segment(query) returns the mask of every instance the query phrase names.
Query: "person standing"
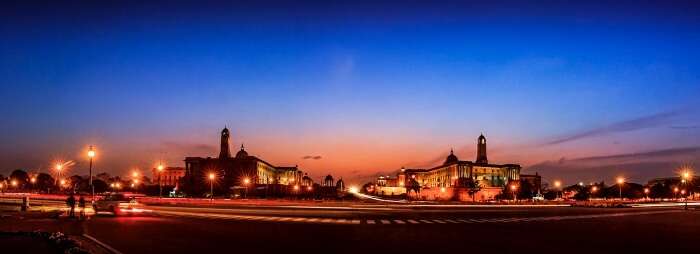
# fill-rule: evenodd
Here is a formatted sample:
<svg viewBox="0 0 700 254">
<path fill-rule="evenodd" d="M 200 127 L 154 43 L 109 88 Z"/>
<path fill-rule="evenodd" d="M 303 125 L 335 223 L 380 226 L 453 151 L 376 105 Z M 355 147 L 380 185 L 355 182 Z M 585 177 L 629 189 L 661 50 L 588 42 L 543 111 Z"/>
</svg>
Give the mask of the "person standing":
<svg viewBox="0 0 700 254">
<path fill-rule="evenodd" d="M 69 216 L 70 218 L 74 218 L 75 216 L 74 209 L 75 211 L 76 200 L 72 192 L 68 198 L 67 198 L 66 202 L 70 209 L 69 212 Z"/>
<path fill-rule="evenodd" d="M 78 203 L 79 209 L 80 207 L 79 219 L 81 219 L 81 220 L 85 218 L 85 210 L 86 202 L 85 198 L 81 195 L 79 198 Z"/>
</svg>

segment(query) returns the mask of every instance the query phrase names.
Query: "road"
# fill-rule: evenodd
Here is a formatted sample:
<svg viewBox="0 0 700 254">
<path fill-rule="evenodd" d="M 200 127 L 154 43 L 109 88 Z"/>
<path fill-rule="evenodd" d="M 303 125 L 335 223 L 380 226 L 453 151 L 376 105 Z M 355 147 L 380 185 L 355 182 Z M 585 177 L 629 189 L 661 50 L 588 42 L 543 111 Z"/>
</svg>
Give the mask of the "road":
<svg viewBox="0 0 700 254">
<path fill-rule="evenodd" d="M 679 208 L 589 208 L 567 207 L 472 207 L 355 206 L 329 207 L 301 206 L 254 207 L 250 206 L 222 208 L 159 206 L 146 206 L 150 213 L 129 217 L 96 216 L 84 222 L 70 222 L 71 226 L 61 225 L 65 231 L 77 234 L 86 234 L 123 253 L 187 253 L 219 251 L 234 252 L 242 251 L 275 252 L 381 253 L 454 252 L 488 251 L 498 253 L 565 251 L 569 253 L 619 253 L 660 251 L 697 251 L 700 247 L 700 210 L 693 209 L 686 211 Z"/>
</svg>

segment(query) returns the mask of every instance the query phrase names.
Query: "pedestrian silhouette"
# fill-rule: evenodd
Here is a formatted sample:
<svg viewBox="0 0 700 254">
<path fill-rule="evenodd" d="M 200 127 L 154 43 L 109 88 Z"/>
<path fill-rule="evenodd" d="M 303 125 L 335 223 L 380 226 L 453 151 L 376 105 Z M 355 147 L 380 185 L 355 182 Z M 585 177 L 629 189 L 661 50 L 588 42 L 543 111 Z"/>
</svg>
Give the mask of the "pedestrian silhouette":
<svg viewBox="0 0 700 254">
<path fill-rule="evenodd" d="M 82 195 L 79 197 L 78 204 L 78 205 L 80 209 L 79 217 L 80 219 L 84 219 L 85 215 L 85 209 L 86 203 L 85 199 Z"/>
<path fill-rule="evenodd" d="M 76 200 L 73 194 L 71 193 L 69 197 L 67 198 L 66 202 L 70 209 L 69 213 L 69 217 L 71 218 L 75 217 L 75 210 Z"/>
</svg>

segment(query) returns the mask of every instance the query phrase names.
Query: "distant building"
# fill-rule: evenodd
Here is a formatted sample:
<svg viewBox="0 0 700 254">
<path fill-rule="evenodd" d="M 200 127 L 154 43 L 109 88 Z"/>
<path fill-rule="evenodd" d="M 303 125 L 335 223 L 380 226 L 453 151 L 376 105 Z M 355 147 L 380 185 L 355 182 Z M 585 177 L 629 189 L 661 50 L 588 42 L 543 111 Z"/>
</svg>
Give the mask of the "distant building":
<svg viewBox="0 0 700 254">
<path fill-rule="evenodd" d="M 481 134 L 477 140 L 477 154 L 475 162 L 459 160 L 452 150 L 443 164 L 427 169 L 410 169 L 402 168 L 395 178 L 387 176 L 380 176 L 376 182 L 375 193 L 379 195 L 407 195 L 412 198 L 431 200 L 473 200 L 469 192 L 479 186 L 479 191 L 474 194 L 476 200 L 487 200 L 494 199 L 509 184 L 519 184 L 521 166 L 517 164 L 489 164 L 486 149 L 486 138 Z"/>
<path fill-rule="evenodd" d="M 162 172 L 158 172 L 157 168 L 152 168 L 152 182 L 158 184 L 169 186 L 176 186 L 181 178 L 185 176 L 185 169 L 182 167 L 165 167 Z"/>
<path fill-rule="evenodd" d="M 218 158 L 185 157 L 185 176 L 182 180 L 183 191 L 191 195 L 198 195 L 209 192 L 209 184 L 207 176 L 211 174 L 216 174 L 215 192 L 224 193 L 231 193 L 235 190 L 244 190 L 250 194 L 271 195 L 280 195 L 293 192 L 295 185 L 312 186 L 314 182 L 296 166 L 279 167 L 247 153 L 243 145 L 233 158 L 229 149 L 230 134 L 228 129 L 224 128 L 221 133 L 220 153 Z"/>
</svg>

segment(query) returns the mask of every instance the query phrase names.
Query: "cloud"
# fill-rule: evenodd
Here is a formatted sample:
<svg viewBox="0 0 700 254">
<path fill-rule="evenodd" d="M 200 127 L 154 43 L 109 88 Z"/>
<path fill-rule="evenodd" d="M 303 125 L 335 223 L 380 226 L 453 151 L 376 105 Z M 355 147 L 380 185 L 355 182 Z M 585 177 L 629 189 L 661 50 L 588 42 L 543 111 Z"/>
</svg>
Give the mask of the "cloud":
<svg viewBox="0 0 700 254">
<path fill-rule="evenodd" d="M 686 126 L 671 126 L 668 128 L 675 129 L 683 130 L 694 129 L 700 129 L 700 126 L 698 125 L 688 125 Z"/>
<path fill-rule="evenodd" d="M 186 143 L 177 142 L 171 141 L 164 141 L 160 144 L 170 150 L 178 151 L 187 152 L 194 154 L 212 154 L 217 152 L 218 148 L 215 146 L 208 144 Z"/>
<path fill-rule="evenodd" d="M 314 160 L 318 160 L 322 159 L 322 156 L 318 155 L 305 155 L 307 156 L 303 156 L 302 159 L 307 160 L 311 159 Z"/>
<path fill-rule="evenodd" d="M 596 181 L 608 179 L 612 179 L 619 175 L 622 175 L 635 181 L 644 182 L 652 178 L 670 176 L 674 174 L 677 167 L 686 164 L 694 164 L 699 162 L 700 154 L 700 146 L 695 146 L 691 147 L 686 147 L 656 150 L 634 153 L 584 157 L 572 159 L 567 159 L 563 157 L 557 160 L 547 161 L 526 167 L 527 172 L 538 172 L 542 175 L 550 179 L 558 178 L 561 179 Z"/>
<path fill-rule="evenodd" d="M 621 132 L 625 132 L 656 127 L 667 124 L 669 120 L 679 115 L 679 111 L 671 111 L 669 112 L 664 112 L 638 118 L 619 122 L 606 126 L 592 129 L 576 133 L 569 134 L 569 135 L 557 138 L 549 142 L 545 143 L 545 145 L 555 145 L 573 141 L 581 139 L 604 135 L 607 134 Z"/>
</svg>

